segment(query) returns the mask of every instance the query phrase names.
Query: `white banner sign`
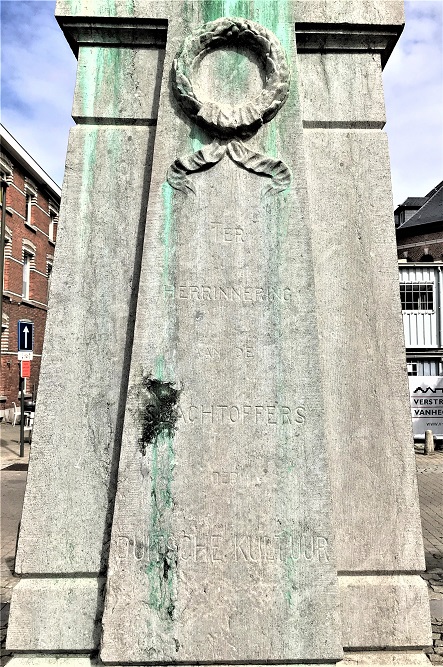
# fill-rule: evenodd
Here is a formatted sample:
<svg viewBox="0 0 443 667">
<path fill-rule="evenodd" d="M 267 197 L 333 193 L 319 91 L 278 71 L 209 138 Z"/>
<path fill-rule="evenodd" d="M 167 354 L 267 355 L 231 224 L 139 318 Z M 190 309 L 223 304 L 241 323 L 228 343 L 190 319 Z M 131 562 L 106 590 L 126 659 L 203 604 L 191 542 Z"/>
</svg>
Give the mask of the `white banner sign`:
<svg viewBox="0 0 443 667">
<path fill-rule="evenodd" d="M 409 376 L 409 382 L 410 400 L 413 428 L 414 435 L 424 435 L 426 430 L 432 430 L 433 434 L 443 436 L 443 376 Z"/>
<path fill-rule="evenodd" d="M 19 351 L 18 354 L 18 361 L 32 361 L 33 359 L 33 352 L 31 351 Z"/>
</svg>

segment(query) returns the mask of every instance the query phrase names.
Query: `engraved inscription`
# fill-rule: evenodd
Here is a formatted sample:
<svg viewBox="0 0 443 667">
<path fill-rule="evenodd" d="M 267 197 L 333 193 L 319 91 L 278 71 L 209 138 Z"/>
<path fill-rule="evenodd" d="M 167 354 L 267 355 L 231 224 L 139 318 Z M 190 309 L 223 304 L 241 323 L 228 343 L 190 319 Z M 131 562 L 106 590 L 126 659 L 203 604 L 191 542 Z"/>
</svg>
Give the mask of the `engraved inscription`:
<svg viewBox="0 0 443 667">
<path fill-rule="evenodd" d="M 239 358 L 246 360 L 250 360 L 255 357 L 255 349 L 249 344 L 227 348 L 222 346 L 209 345 L 200 343 L 197 347 L 198 354 L 203 358 L 209 360 L 217 360 Z"/>
<path fill-rule="evenodd" d="M 240 286 L 181 285 L 176 287 L 172 285 L 164 285 L 164 299 L 174 298 L 183 301 L 207 301 L 249 303 L 272 302 L 277 301 L 283 303 L 289 303 L 291 300 L 291 288 L 287 287 L 278 288 L 270 287 Z"/>
<path fill-rule="evenodd" d="M 233 244 L 238 243 L 244 243 L 245 239 L 245 232 L 243 228 L 239 226 L 231 227 L 233 226 L 227 226 L 223 223 L 219 222 L 210 222 L 211 234 L 211 238 L 214 242 L 219 243 Z"/>
<path fill-rule="evenodd" d="M 312 533 L 300 533 L 284 532 L 270 535 L 234 533 L 193 532 L 189 534 L 183 531 L 179 536 L 168 536 L 162 545 L 157 538 L 151 541 L 146 534 L 141 540 L 124 536 L 117 537 L 117 555 L 120 560 L 134 559 L 135 561 L 150 560 L 161 550 L 172 550 L 177 554 L 180 561 L 211 564 L 227 562 L 232 563 L 245 563 L 259 565 L 276 562 L 309 562 L 328 563 L 330 558 L 329 553 L 329 543 L 326 537 Z"/>
<path fill-rule="evenodd" d="M 276 403 L 270 405 L 262 404 L 236 404 L 195 404 L 187 405 L 183 404 L 178 406 L 178 418 L 189 424 L 224 424 L 231 425 L 240 424 L 285 425 L 304 424 L 306 420 L 306 411 L 304 406 L 298 406 L 294 408 Z"/>
<path fill-rule="evenodd" d="M 238 473 L 233 471 L 213 471 L 212 476 L 212 480 L 215 485 L 221 485 L 225 484 L 230 485 L 235 485 L 238 480 Z"/>
</svg>

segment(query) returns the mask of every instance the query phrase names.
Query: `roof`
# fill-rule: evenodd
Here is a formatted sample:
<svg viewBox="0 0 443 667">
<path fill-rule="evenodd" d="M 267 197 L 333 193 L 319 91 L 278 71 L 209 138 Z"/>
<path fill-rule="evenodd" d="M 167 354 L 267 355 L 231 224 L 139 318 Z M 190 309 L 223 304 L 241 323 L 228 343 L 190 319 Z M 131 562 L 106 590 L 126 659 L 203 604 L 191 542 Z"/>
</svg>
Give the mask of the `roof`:
<svg viewBox="0 0 443 667">
<path fill-rule="evenodd" d="M 428 197 L 424 196 L 426 197 L 408 197 L 400 206 L 400 207 L 409 208 L 419 208 L 424 205 L 428 198 Z"/>
<path fill-rule="evenodd" d="M 16 140 L 1 123 L 0 125 L 0 132 L 1 144 L 18 163 L 24 167 L 34 180 L 41 184 L 44 184 L 48 189 L 56 198 L 60 199 L 61 195 L 61 189 L 57 184 Z"/>
<path fill-rule="evenodd" d="M 436 186 L 428 193 L 427 192 L 426 198 L 428 199 L 436 193 L 443 185 L 443 181 L 442 181 Z"/>
<path fill-rule="evenodd" d="M 441 222 L 443 223 L 443 187 L 440 187 L 438 191 L 431 197 L 425 203 L 416 213 L 399 227 L 397 231 L 400 231 L 404 229 Z"/>
</svg>

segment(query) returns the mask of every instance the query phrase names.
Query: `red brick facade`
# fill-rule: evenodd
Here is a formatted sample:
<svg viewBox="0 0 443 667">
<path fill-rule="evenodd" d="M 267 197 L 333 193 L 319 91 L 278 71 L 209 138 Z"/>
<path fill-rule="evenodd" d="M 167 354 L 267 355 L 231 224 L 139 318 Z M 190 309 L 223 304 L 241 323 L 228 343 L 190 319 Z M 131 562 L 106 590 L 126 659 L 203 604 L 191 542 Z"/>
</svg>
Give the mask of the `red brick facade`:
<svg viewBox="0 0 443 667">
<path fill-rule="evenodd" d="M 398 259 L 402 262 L 414 263 L 421 262 L 443 262 L 443 180 L 423 197 L 409 197 L 394 212 L 396 228 Z"/>
<path fill-rule="evenodd" d="M 397 241 L 397 247 L 398 257 L 401 261 L 405 259 L 409 262 L 432 261 L 439 262 L 443 262 L 443 229 L 437 230 L 423 234 L 417 233 L 417 229 L 410 229 L 410 235 L 406 235 L 406 230 Z"/>
<path fill-rule="evenodd" d="M 25 397 L 36 397 L 38 384 L 47 310 L 49 279 L 53 264 L 60 197 L 60 191 L 49 177 L 45 178 L 31 166 L 39 166 L 30 158 L 31 169 L 27 169 L 26 160 L 9 151 L 7 142 L 3 142 L 0 163 L 2 177 L 9 183 L 6 194 L 4 283 L 2 317 L 0 407 L 0 418 L 9 418 L 12 402 L 19 402 L 19 363 L 17 357 L 18 344 L 17 337 L 19 319 L 34 323 L 33 359 L 31 363 L 31 377 L 26 382 Z"/>
</svg>

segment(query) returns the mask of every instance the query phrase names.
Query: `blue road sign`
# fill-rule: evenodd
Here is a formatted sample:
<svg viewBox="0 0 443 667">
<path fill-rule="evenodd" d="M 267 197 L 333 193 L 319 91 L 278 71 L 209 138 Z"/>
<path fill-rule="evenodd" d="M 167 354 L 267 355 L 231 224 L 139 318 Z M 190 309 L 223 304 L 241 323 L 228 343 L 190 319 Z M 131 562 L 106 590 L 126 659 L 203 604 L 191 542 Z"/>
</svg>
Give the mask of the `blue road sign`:
<svg viewBox="0 0 443 667">
<path fill-rule="evenodd" d="M 22 321 L 18 321 L 18 351 L 33 351 L 34 328 L 34 324 L 32 322 Z"/>
</svg>

